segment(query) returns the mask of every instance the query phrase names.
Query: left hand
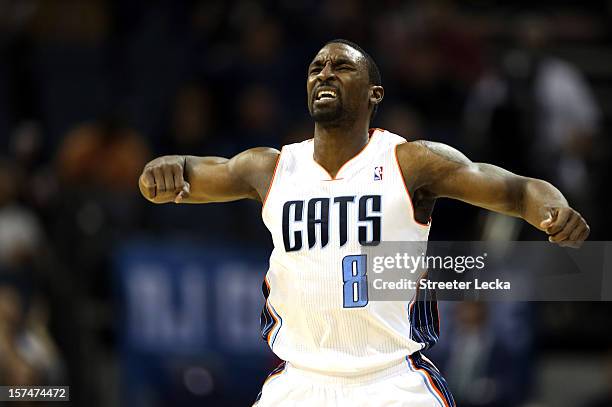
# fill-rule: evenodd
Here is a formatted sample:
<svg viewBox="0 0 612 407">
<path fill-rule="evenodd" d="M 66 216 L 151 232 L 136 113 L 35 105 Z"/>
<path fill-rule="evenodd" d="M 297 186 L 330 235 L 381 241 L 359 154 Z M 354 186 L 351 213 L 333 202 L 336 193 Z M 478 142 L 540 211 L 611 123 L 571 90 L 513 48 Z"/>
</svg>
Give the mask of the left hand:
<svg viewBox="0 0 612 407">
<path fill-rule="evenodd" d="M 570 207 L 559 207 L 555 208 L 547 208 L 545 214 L 545 218 L 540 224 L 540 228 L 549 235 L 549 241 L 557 244 L 562 247 L 566 247 L 579 248 L 587 238 L 590 232 L 590 228 L 584 218 L 575 210 Z"/>
</svg>

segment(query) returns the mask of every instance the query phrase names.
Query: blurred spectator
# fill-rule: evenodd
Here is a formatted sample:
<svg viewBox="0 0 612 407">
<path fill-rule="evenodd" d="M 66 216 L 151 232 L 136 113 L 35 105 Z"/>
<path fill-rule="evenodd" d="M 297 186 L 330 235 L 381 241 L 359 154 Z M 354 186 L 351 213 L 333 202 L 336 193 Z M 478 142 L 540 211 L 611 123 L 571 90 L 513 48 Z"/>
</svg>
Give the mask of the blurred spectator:
<svg viewBox="0 0 612 407">
<path fill-rule="evenodd" d="M 36 214 L 18 201 L 18 192 L 25 179 L 21 170 L 14 164 L 6 160 L 0 160 L 0 382 L 4 385 L 37 385 L 53 382 L 59 383 L 63 376 L 61 363 L 56 347 L 47 330 L 48 316 L 48 308 L 35 293 L 38 277 L 36 263 L 41 254 L 44 243 L 44 232 Z"/>
<path fill-rule="evenodd" d="M 56 346 L 47 329 L 48 320 L 47 307 L 40 299 L 35 300 L 26 305 L 25 293 L 12 284 L 8 284 L 0 282 L 0 382 L 4 385 L 38 385 L 61 384 L 65 377 L 63 364 Z"/>
<path fill-rule="evenodd" d="M 543 177 L 554 182 L 579 209 L 585 211 L 592 194 L 588 162 L 592 154 L 593 139 L 600 126 L 600 111 L 589 87 L 581 73 L 571 64 L 548 54 L 546 48 L 551 35 L 546 21 L 543 17 L 523 16 L 516 27 L 516 48 L 504 55 L 499 71 L 486 73 L 477 84 L 471 97 L 466 106 L 466 122 L 468 133 L 479 154 L 512 170 L 525 172 L 531 175 Z M 493 148 L 488 142 L 492 139 L 499 143 Z"/>
<path fill-rule="evenodd" d="M 142 169 L 150 155 L 147 145 L 138 133 L 113 119 L 105 121 L 80 125 L 71 130 L 64 139 L 58 153 L 58 168 L 61 180 L 70 185 L 76 186 L 80 185 L 99 186 L 109 190 L 119 192 L 123 191 L 132 192 Z"/>
<path fill-rule="evenodd" d="M 43 368 L 53 370 L 48 374 L 56 379 L 66 378 L 67 372 L 59 373 L 54 356 L 57 352 L 47 328 L 51 319 L 57 321 L 60 315 L 66 316 L 66 313 L 58 313 L 57 304 L 57 292 L 65 292 L 69 281 L 65 279 L 63 271 L 57 267 L 55 255 L 51 252 L 45 229 L 45 220 L 37 212 L 41 210 L 52 212 L 51 208 L 33 207 L 33 203 L 46 204 L 36 198 L 44 195 L 50 186 L 35 180 L 37 176 L 29 174 L 39 172 L 33 162 L 27 159 L 36 156 L 26 153 L 31 146 L 22 150 L 15 145 L 15 151 L 20 151 L 24 154 L 14 154 L 19 159 L 12 163 L 3 161 L 0 167 L 0 283 L 15 280 L 20 284 L 13 287 L 7 285 L 8 289 L 16 288 L 27 322 L 28 330 L 19 336 L 18 345 L 23 348 L 27 359 Z M 47 171 L 47 178 L 53 178 L 52 172 Z M 47 373 L 39 378 L 47 380 Z M 74 320 L 67 322 L 75 327 Z M 12 144 L 20 144 L 13 139 Z M 62 300 L 70 302 L 68 298 Z M 51 365 L 43 366 L 47 362 Z M 22 167 L 16 164 L 21 163 Z"/>
<path fill-rule="evenodd" d="M 438 348 L 434 348 L 432 352 L 446 378 L 459 406 L 470 407 L 517 407 L 528 400 L 531 388 L 530 357 L 531 342 L 525 324 L 525 316 L 520 305 L 512 304 L 501 306 L 477 302 L 460 302 L 451 306 L 453 321 L 446 321 L 444 336 L 449 338 Z"/>
<path fill-rule="evenodd" d="M 607 407 L 612 406 L 612 351 L 608 351 L 603 360 L 604 362 L 604 374 L 605 392 L 601 395 L 586 403 L 583 407 Z"/>
<path fill-rule="evenodd" d="M 23 354 L 23 349 L 19 348 L 19 340 L 22 333 L 21 328 L 24 318 L 24 311 L 21 297 L 14 287 L 6 285 L 0 285 L 0 356 L 0 381 L 6 385 L 32 385 L 38 383 L 40 379 L 35 368 L 28 363 Z"/>
<path fill-rule="evenodd" d="M 41 126 L 39 122 L 33 120 L 29 120 L 23 122 L 16 126 L 10 139 L 10 144 L 9 149 L 19 166 L 29 172 L 40 162 L 42 150 L 43 138 Z"/>
<path fill-rule="evenodd" d="M 0 160 L 0 273 L 7 270 L 13 272 L 29 270 L 33 260 L 36 256 L 43 237 L 43 232 L 40 224 L 35 214 L 18 202 L 17 198 L 18 188 L 24 180 L 16 166 L 6 160 Z"/>
<path fill-rule="evenodd" d="M 45 136 L 41 123 L 35 120 L 26 120 L 16 125 L 9 140 L 9 151 L 14 159 L 15 165 L 20 169 L 22 178 L 18 193 L 24 203 L 37 212 L 44 224 L 51 215 L 59 197 L 57 174 L 49 166 L 49 157 L 45 154 L 44 143 Z"/>
</svg>

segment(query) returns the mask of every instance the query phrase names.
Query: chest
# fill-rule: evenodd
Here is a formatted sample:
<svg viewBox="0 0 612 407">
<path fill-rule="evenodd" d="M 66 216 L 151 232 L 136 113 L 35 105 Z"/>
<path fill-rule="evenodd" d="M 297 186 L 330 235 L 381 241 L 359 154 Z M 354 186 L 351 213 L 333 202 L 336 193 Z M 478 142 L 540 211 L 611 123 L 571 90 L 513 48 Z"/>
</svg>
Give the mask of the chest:
<svg viewBox="0 0 612 407">
<path fill-rule="evenodd" d="M 405 192 L 392 166 L 381 165 L 364 165 L 350 175 L 341 173 L 339 178 L 333 180 L 315 171 L 305 171 L 283 172 L 275 181 L 273 190 L 266 205 L 266 211 L 264 219 L 277 244 L 282 244 L 286 253 L 308 249 L 334 247 L 342 248 L 348 243 L 357 243 L 362 246 L 377 245 L 381 240 L 386 229 L 396 222 L 398 217 L 406 215 L 406 207 Z"/>
</svg>

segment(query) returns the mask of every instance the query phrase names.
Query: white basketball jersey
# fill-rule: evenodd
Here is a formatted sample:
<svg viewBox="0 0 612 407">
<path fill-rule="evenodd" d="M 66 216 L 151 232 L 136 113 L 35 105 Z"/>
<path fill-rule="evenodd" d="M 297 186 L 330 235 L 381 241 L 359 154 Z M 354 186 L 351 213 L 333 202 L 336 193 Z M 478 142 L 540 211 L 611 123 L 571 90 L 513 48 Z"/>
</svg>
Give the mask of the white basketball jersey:
<svg viewBox="0 0 612 407">
<path fill-rule="evenodd" d="M 334 178 L 313 159 L 314 145 L 313 139 L 283 147 L 262 211 L 262 217 L 273 238 L 274 248 L 263 288 L 267 300 L 262 315 L 262 334 L 278 357 L 300 368 L 338 374 L 362 373 L 377 370 L 405 360 L 406 356 L 433 345 L 438 335 L 437 307 L 431 302 L 413 304 L 409 301 L 368 301 L 360 290 L 356 298 L 352 289 L 346 290 L 347 273 L 343 258 L 353 259 L 362 253 L 363 247 L 381 241 L 427 241 L 430 227 L 415 221 L 413 208 L 396 156 L 396 146 L 407 141 L 385 130 L 372 129 L 368 143 L 360 153 L 343 165 Z"/>
</svg>

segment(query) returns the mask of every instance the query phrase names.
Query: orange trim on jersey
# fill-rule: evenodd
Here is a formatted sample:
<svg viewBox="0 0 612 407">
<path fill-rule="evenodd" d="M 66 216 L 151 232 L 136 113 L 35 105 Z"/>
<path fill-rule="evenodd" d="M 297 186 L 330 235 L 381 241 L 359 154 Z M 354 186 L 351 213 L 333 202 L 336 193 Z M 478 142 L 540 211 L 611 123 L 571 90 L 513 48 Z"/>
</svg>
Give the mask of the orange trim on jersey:
<svg viewBox="0 0 612 407">
<path fill-rule="evenodd" d="M 382 129 L 376 128 L 368 129 L 369 137 L 368 141 L 356 155 L 352 157 L 348 160 L 340 167 L 336 173 L 336 177 L 340 173 L 343 168 L 350 162 L 359 156 L 367 147 L 372 139 L 373 134 L 376 130 L 385 131 Z M 330 179 L 325 181 L 334 181 L 344 179 L 342 178 L 338 178 L 334 177 L 320 164 L 314 159 L 314 153 L 313 155 L 313 161 L 322 169 L 323 169 Z"/>
<path fill-rule="evenodd" d="M 275 315 L 274 316 L 275 313 L 271 308 L 268 302 L 266 300 L 266 306 L 271 315 L 274 320 L 275 321 L 268 334 L 266 339 L 269 346 L 271 347 L 270 339 L 271 339 L 272 334 L 276 329 L 279 321 Z"/>
<path fill-rule="evenodd" d="M 277 377 L 281 375 L 286 371 L 284 370 L 281 371 L 268 377 L 264 382 L 262 386 L 267 384 L 268 382 Z"/>
<path fill-rule="evenodd" d="M 414 209 L 414 205 L 410 194 L 406 185 L 406 182 L 401 166 L 400 167 L 397 151 L 398 146 L 405 143 L 400 143 L 395 146 L 394 151 L 395 159 L 397 166 L 399 172 L 401 176 L 405 190 L 409 200 L 413 214 L 413 220 L 419 225 L 425 227 L 430 227 L 431 223 L 431 216 L 429 222 L 430 223 L 426 224 L 422 223 L 417 220 L 416 219 L 416 214 Z"/>
<path fill-rule="evenodd" d="M 282 153 L 282 147 L 279 153 L 275 166 L 271 180 L 265 195 L 264 198 L 262 205 L 262 213 L 263 211 L 268 197 L 272 188 L 273 182 L 274 182 L 278 166 L 280 162 Z"/>
<path fill-rule="evenodd" d="M 270 339 L 270 338 L 272 334 L 276 329 L 279 322 L 279 320 L 276 316 L 276 311 L 273 310 L 269 304 L 268 299 L 267 297 L 266 300 L 265 305 L 273 319 L 274 319 L 274 323 L 272 327 L 271 327 L 266 339 L 269 346 L 271 346 Z M 269 283 L 266 275 L 264 279 L 264 281 L 267 287 L 268 291 L 268 298 L 271 292 Z"/>
<path fill-rule="evenodd" d="M 271 380 L 283 374 L 284 373 L 286 368 L 282 368 L 284 369 L 280 371 L 267 377 L 262 386 L 262 387 Z"/>
<path fill-rule="evenodd" d="M 433 380 L 430 375 L 425 369 L 417 367 L 412 359 L 411 355 L 408 356 L 408 357 L 413 368 L 420 371 L 424 373 L 426 377 L 432 388 L 440 398 L 444 404 L 445 407 L 451 407 L 448 403 L 446 399 L 438 388 L 433 381 Z"/>
<path fill-rule="evenodd" d="M 270 285 L 267 279 L 267 274 L 264 278 L 264 281 L 267 287 L 268 291 L 269 293 L 270 291 Z"/>
</svg>

